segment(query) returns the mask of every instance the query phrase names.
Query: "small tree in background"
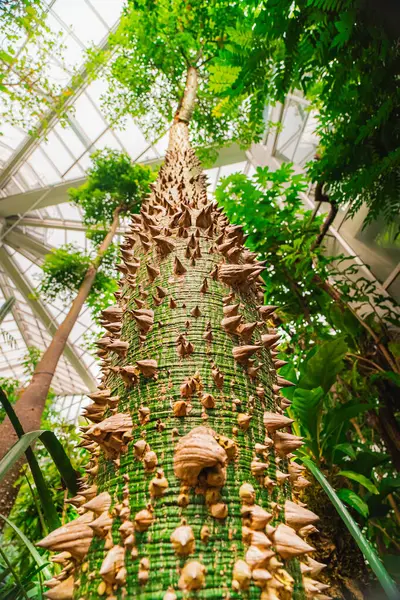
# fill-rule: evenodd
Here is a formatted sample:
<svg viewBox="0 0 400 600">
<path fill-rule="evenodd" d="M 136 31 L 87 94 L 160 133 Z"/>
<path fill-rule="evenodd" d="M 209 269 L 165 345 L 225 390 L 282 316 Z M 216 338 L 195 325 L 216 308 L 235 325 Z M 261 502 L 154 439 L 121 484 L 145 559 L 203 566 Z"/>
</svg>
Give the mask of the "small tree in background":
<svg viewBox="0 0 400 600">
<path fill-rule="evenodd" d="M 25 431 L 39 429 L 42 415 L 55 370 L 66 345 L 70 333 L 78 318 L 79 314 L 91 291 L 94 284 L 97 293 L 91 295 L 92 303 L 101 309 L 100 299 L 108 301 L 113 284 L 108 275 L 99 270 L 107 254 L 111 250 L 114 237 L 121 217 L 128 213 L 138 212 L 142 198 L 148 192 L 150 183 L 155 177 L 150 168 L 132 164 L 128 156 L 108 149 L 93 155 L 93 166 L 88 171 L 88 180 L 81 188 L 71 193 L 75 202 L 83 208 L 85 222 L 92 224 L 92 239 L 95 249 L 92 256 L 81 255 L 77 252 L 68 253 L 69 248 L 59 250 L 51 254 L 45 263 L 44 289 L 53 297 L 61 292 L 66 297 L 72 298 L 71 292 L 76 291 L 71 307 L 34 371 L 31 381 L 15 404 L 15 410 Z M 18 475 L 22 460 L 18 466 L 10 472 L 0 486 L 0 512 L 8 514 L 16 495 L 16 489 L 11 487 Z M 18 439 L 8 418 L 0 426 L 0 459 Z"/>
</svg>

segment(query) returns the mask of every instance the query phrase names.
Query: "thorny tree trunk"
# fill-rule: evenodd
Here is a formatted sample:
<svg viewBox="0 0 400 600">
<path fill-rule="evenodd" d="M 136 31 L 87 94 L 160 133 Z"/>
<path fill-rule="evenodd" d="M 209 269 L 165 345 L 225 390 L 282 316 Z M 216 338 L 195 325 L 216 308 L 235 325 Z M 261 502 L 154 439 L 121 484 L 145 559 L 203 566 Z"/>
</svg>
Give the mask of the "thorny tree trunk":
<svg viewBox="0 0 400 600">
<path fill-rule="evenodd" d="M 31 381 L 16 403 L 14 408 L 23 428 L 26 432 L 39 429 L 47 397 L 58 362 L 64 350 L 70 333 L 88 296 L 96 276 L 97 271 L 104 255 L 110 246 L 118 226 L 120 209 L 116 209 L 110 230 L 100 246 L 95 260 L 89 268 L 67 315 L 57 330 L 48 348 L 44 353 L 33 374 Z M 14 486 L 25 458 L 22 458 L 7 474 L 5 478 L 0 482 L 0 514 L 8 515 L 13 505 L 19 489 Z M 10 421 L 7 417 L 0 426 L 0 460 L 18 439 L 18 437 Z"/>
<path fill-rule="evenodd" d="M 64 571 L 50 582 L 49 599 L 138 598 L 156 600 L 189 597 L 216 599 L 244 597 L 271 600 L 305 597 L 304 587 L 322 600 L 325 587 L 313 579 L 324 566 L 307 556 L 314 549 L 308 544 L 317 516 L 297 502 L 296 495 L 307 483 L 299 466 L 290 461 L 290 454 L 302 441 L 286 431 L 292 421 L 282 414 L 287 403 L 279 394 L 281 387 L 290 384 L 275 374 L 281 363 L 276 357 L 277 335 L 266 324 L 275 307 L 262 307 L 261 265 L 254 254 L 243 248 L 241 227 L 231 227 L 219 209 L 208 201 L 204 176 L 189 142 L 187 125 L 193 106 L 197 72 L 190 68 L 185 95 L 172 127 L 166 161 L 140 214 L 135 216 L 121 251 L 127 272 L 116 295 L 118 304 L 102 312 L 107 335 L 99 341 L 104 373 L 98 391 L 90 396 L 94 403 L 85 409 L 92 424 L 83 428 L 83 444 L 91 453 L 86 480 L 78 496 L 71 500 L 81 514 L 76 520 L 50 534 L 40 545 L 69 555 L 61 555 Z"/>
</svg>

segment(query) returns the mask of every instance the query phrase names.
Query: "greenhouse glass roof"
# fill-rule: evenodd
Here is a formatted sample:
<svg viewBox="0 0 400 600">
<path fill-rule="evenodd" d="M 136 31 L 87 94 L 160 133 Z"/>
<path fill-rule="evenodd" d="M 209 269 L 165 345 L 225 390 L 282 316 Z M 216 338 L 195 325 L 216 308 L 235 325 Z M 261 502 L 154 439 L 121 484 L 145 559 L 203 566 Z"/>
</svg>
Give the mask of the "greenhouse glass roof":
<svg viewBox="0 0 400 600">
<path fill-rule="evenodd" d="M 59 302 L 49 303 L 34 293 L 40 277 L 43 258 L 53 248 L 71 242 L 84 250 L 88 243 L 79 209 L 69 202 L 68 189 L 83 184 L 92 151 L 108 147 L 128 152 L 133 161 L 149 164 L 161 163 L 167 144 L 167 132 L 158 140 L 147 140 L 137 123 L 128 117 L 123 126 L 112 127 L 102 107 L 102 97 L 107 90 L 107 83 L 101 77 L 89 82 L 85 68 L 86 49 L 91 48 L 106 48 L 110 32 L 116 29 L 125 0 L 45 0 L 48 7 L 48 24 L 54 32 L 59 32 L 64 47 L 61 62 L 54 57 L 48 64 L 48 73 L 52 81 L 62 87 L 69 88 L 73 73 L 80 72 L 80 83 L 67 98 L 70 109 L 63 123 L 51 112 L 45 117 L 46 133 L 33 138 L 20 127 L 2 124 L 0 139 L 0 308 L 8 298 L 15 298 L 12 310 L 0 325 L 0 377 L 14 378 L 25 384 L 27 379 L 23 362 L 28 347 L 33 346 L 43 351 L 48 345 L 57 326 L 63 319 L 68 309 Z M 222 149 L 213 168 L 207 171 L 212 193 L 220 177 L 236 172 L 252 173 L 256 165 L 267 165 L 274 168 L 282 161 L 292 161 L 299 170 L 313 158 L 318 141 L 315 133 L 316 115 L 302 96 L 295 92 L 288 95 L 284 103 L 266 110 L 266 120 L 281 124 L 281 128 L 266 130 L 262 143 L 254 145 L 246 152 L 233 145 Z M 348 204 L 343 204 L 331 229 L 328 252 L 354 256 L 368 278 L 378 280 L 382 286 L 382 293 L 400 297 L 400 273 L 397 254 L 390 255 L 378 247 L 375 230 L 364 228 L 362 210 L 358 219 L 347 219 Z M 78 413 L 84 392 L 94 388 L 98 370 L 96 361 L 86 349 L 88 334 L 93 333 L 94 325 L 86 306 L 79 316 L 53 380 L 53 389 L 57 395 L 56 408 L 66 419 L 73 420 Z M 311 193 L 303 198 L 306 207 L 324 213 L 325 207 L 315 206 Z M 20 48 L 27 40 L 19 40 Z M 371 271 L 364 263 L 373 265 Z"/>
<path fill-rule="evenodd" d="M 63 125 L 51 113 L 46 117 L 49 124 L 45 136 L 33 137 L 19 127 L 4 124 L 0 138 L 0 306 L 10 297 L 16 298 L 12 310 L 0 326 L 0 376 L 26 381 L 23 360 L 29 346 L 44 350 L 48 345 L 57 326 L 62 320 L 68 308 L 57 302 L 48 303 L 35 294 L 41 271 L 40 264 L 51 248 L 72 242 L 84 249 L 87 244 L 79 210 L 68 202 L 68 188 L 82 184 L 92 151 L 108 147 L 128 152 L 134 161 L 150 164 L 160 162 L 166 150 L 166 136 L 156 141 L 147 140 L 136 123 L 128 118 L 123 129 L 111 127 L 101 107 L 101 97 L 107 89 L 107 83 L 101 78 L 79 87 L 70 99 L 72 109 Z M 74 69 L 80 69 L 84 79 L 85 50 L 90 46 L 105 47 L 110 32 L 117 26 L 123 4 L 123 0 L 48 0 L 48 23 L 53 31 L 61 32 L 61 39 L 65 47 L 63 67 L 55 61 L 49 67 L 53 81 L 67 87 Z M 85 349 L 85 337 L 93 325 L 89 310 L 84 308 L 73 330 L 68 345 L 56 371 L 53 387 L 57 395 L 67 397 L 78 395 L 94 387 L 97 370 L 96 362 Z M 236 147 L 223 150 L 214 168 L 208 172 L 212 190 L 220 176 L 237 171 L 248 171 L 253 168 L 247 154 Z"/>
</svg>

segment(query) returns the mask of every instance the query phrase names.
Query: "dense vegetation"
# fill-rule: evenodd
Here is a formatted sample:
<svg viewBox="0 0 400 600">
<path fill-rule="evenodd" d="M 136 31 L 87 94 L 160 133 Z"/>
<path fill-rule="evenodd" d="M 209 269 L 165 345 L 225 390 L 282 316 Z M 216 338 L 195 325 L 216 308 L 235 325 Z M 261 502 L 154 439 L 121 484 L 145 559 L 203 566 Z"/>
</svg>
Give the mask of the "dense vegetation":
<svg viewBox="0 0 400 600">
<path fill-rule="evenodd" d="M 288 411 L 299 423 L 298 433 L 305 436 L 307 454 L 320 466 L 337 489 L 341 499 L 351 507 L 373 543 L 377 545 L 391 567 L 396 563 L 394 557 L 398 552 L 399 523 L 397 503 L 400 479 L 393 471 L 393 465 L 398 465 L 398 430 L 396 401 L 400 385 L 398 344 L 391 338 L 391 327 L 399 327 L 399 318 L 388 298 L 381 296 L 375 286 L 364 278 L 352 258 L 325 256 L 323 245 L 315 246 L 324 217 L 311 218 L 311 211 L 304 210 L 300 195 L 307 185 L 304 176 L 294 175 L 290 165 L 283 165 L 274 172 L 259 168 L 252 179 L 238 173 L 224 179 L 217 189 L 216 196 L 232 221 L 243 225 L 249 237 L 247 243 L 268 265 L 264 275 L 270 301 L 278 306 L 276 324 L 287 333 L 286 351 L 290 358 L 290 364 L 281 368 L 281 373 L 296 384 L 296 390 L 284 392 L 293 401 Z M 365 320 L 359 318 L 353 306 L 369 303 L 371 310 Z M 339 539 L 342 534 L 340 526 L 336 531 L 332 528 L 336 547 L 340 547 Z M 376 338 L 385 342 L 384 348 L 377 348 Z M 331 288 L 330 277 L 335 277 L 335 287 Z M 351 578 L 351 562 L 347 574 Z"/>
</svg>

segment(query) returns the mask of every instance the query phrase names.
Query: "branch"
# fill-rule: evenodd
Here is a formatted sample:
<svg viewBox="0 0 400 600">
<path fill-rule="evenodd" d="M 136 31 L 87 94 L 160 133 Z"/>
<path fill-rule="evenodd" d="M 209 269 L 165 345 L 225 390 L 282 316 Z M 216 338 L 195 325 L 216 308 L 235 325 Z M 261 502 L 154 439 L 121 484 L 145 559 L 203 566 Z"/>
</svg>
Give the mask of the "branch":
<svg viewBox="0 0 400 600">
<path fill-rule="evenodd" d="M 189 123 L 191 119 L 193 113 L 196 97 L 198 82 L 198 75 L 197 70 L 194 66 L 189 66 L 187 71 L 187 75 L 185 88 L 184 93 L 179 105 L 175 116 L 175 120 L 182 122 Z"/>
<path fill-rule="evenodd" d="M 179 49 L 185 61 L 187 67 L 189 68 L 191 65 L 191 64 L 182 47 L 179 48 Z"/>
<path fill-rule="evenodd" d="M 336 216 L 338 212 L 338 207 L 336 202 L 330 199 L 328 195 L 323 192 L 323 183 L 318 183 L 315 190 L 315 201 L 319 203 L 323 202 L 327 202 L 331 204 L 330 210 L 328 215 L 321 226 L 319 234 L 311 246 L 310 250 L 312 251 L 319 247 L 328 231 Z"/>
<path fill-rule="evenodd" d="M 399 370 L 390 353 L 385 346 L 381 342 L 379 337 L 372 329 L 352 307 L 342 299 L 341 294 L 327 281 L 323 280 L 319 274 L 315 271 L 312 281 L 314 281 L 318 287 L 322 289 L 336 302 L 344 309 L 347 308 L 359 322 L 362 327 L 367 331 L 374 341 L 378 349 L 384 357 L 389 365 L 392 371 L 399 374 Z"/>
</svg>

